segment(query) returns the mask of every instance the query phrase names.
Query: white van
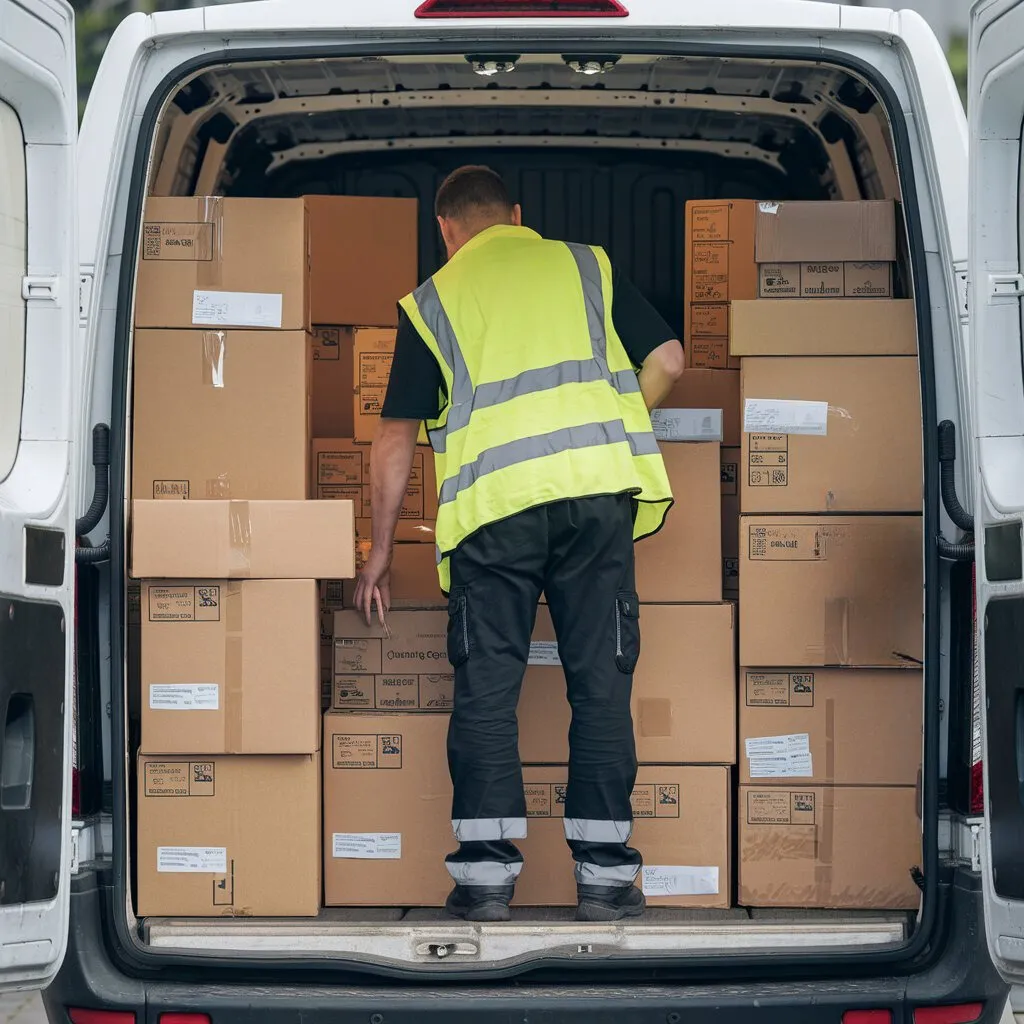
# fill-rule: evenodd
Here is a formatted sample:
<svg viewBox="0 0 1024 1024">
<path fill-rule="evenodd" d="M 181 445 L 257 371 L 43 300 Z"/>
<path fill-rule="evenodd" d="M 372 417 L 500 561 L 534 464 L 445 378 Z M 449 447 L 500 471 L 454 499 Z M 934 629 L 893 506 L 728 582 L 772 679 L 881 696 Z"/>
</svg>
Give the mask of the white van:
<svg viewBox="0 0 1024 1024">
<path fill-rule="evenodd" d="M 1024 983 L 1024 363 L 1022 359 L 1021 150 L 1024 115 L 1024 0 L 979 0 L 972 12 L 970 127 L 937 41 L 917 14 L 790 0 L 280 0 L 128 17 L 112 37 L 78 131 L 73 17 L 63 0 L 0 0 L 0 986 L 46 985 L 50 1019 L 96 1024 L 237 1022 L 576 1021 L 997 1021 L 1011 982 Z M 145 195 L 287 196 L 321 192 L 419 197 L 422 213 L 420 274 L 430 274 L 440 258 L 429 215 L 435 183 L 457 163 L 485 161 L 506 175 L 531 224 L 549 235 L 602 244 L 673 323 L 681 322 L 683 203 L 695 197 L 900 200 L 907 291 L 916 298 L 924 421 L 925 639 L 920 907 L 916 913 L 800 911 L 660 911 L 621 925 L 582 925 L 550 911 L 500 925 L 469 925 L 435 914 L 333 909 L 308 922 L 138 920 L 132 909 L 132 714 L 126 690 L 126 493 L 134 284 Z"/>
</svg>

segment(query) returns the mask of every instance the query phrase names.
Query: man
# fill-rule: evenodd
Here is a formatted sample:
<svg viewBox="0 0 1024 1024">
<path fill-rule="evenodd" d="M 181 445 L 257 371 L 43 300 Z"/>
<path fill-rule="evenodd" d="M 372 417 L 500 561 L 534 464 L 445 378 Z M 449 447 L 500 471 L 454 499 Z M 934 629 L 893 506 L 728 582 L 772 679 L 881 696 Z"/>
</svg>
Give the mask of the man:
<svg viewBox="0 0 1024 1024">
<path fill-rule="evenodd" d="M 572 711 L 565 833 L 576 864 L 579 920 L 614 920 L 643 913 L 644 897 L 635 884 L 642 856 L 628 845 L 632 824 L 630 799 L 637 768 L 630 708 L 632 677 L 640 645 L 633 542 L 660 529 L 673 497 L 648 416 L 682 372 L 682 349 L 673 332 L 596 248 L 547 240 L 525 227 L 499 176 L 485 167 L 462 167 L 447 178 L 438 191 L 435 211 L 450 261 L 403 302 L 393 367 L 371 456 L 372 551 L 357 585 L 355 601 L 369 623 L 374 602 L 380 615 L 390 606 L 388 574 L 395 528 L 408 481 L 420 422 L 425 419 L 435 454 L 439 492 L 437 547 L 441 587 L 449 596 L 448 654 L 455 673 L 454 708 L 449 728 L 448 755 L 454 789 L 453 826 L 460 848 L 446 859 L 455 885 L 446 905 L 451 914 L 474 921 L 509 920 L 509 903 L 524 859 L 512 840 L 525 837 L 527 824 L 515 714 L 539 598 L 545 593 L 555 629 Z"/>
</svg>

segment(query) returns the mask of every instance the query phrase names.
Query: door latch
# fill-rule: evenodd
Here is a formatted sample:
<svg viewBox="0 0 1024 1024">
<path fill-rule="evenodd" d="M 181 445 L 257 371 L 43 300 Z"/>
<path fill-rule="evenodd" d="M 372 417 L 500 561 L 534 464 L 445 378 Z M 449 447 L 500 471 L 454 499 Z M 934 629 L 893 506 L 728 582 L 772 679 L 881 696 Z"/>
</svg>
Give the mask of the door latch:
<svg viewBox="0 0 1024 1024">
<path fill-rule="evenodd" d="M 22 297 L 26 302 L 35 301 L 56 302 L 58 295 L 58 288 L 59 278 L 54 276 L 49 277 L 43 276 L 25 276 L 22 280 Z"/>
<path fill-rule="evenodd" d="M 1024 275 L 1017 273 L 1008 273 L 1000 274 L 988 274 L 989 290 L 989 302 L 1001 298 L 1018 298 L 1024 296 Z"/>
</svg>

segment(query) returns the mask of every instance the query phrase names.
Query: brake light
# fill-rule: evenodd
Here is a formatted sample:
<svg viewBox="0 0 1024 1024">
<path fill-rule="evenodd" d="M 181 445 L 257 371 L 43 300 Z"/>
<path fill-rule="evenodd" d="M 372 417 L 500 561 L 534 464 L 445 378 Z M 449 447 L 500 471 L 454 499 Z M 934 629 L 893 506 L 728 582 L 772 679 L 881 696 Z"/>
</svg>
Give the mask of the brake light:
<svg viewBox="0 0 1024 1024">
<path fill-rule="evenodd" d="M 69 1007 L 67 1012 L 72 1024 L 135 1024 L 136 1017 L 133 1011 L 114 1011 Z"/>
<path fill-rule="evenodd" d="M 866 1009 L 864 1010 L 849 1010 L 844 1012 L 842 1019 L 842 1024 L 892 1024 L 892 1012 L 887 1009 Z"/>
<path fill-rule="evenodd" d="M 972 590 L 972 714 L 971 727 L 971 764 L 969 786 L 969 812 L 973 815 L 980 815 L 984 813 L 984 777 L 982 753 L 982 718 L 983 712 L 980 688 L 980 665 L 977 639 L 978 635 L 976 578 L 976 566 L 972 564 L 971 586 Z"/>
<path fill-rule="evenodd" d="M 159 1014 L 159 1024 L 211 1024 L 211 1019 L 209 1015 L 198 1013 L 186 1013 L 171 1012 Z"/>
<path fill-rule="evenodd" d="M 539 17 L 627 17 L 629 12 L 619 0 L 426 0 L 415 10 L 415 18 L 470 18 Z"/>
<path fill-rule="evenodd" d="M 919 1007 L 914 1010 L 914 1024 L 969 1024 L 979 1019 L 983 1011 L 983 1005 L 980 1001 L 974 1003 L 927 1007 Z"/>
</svg>

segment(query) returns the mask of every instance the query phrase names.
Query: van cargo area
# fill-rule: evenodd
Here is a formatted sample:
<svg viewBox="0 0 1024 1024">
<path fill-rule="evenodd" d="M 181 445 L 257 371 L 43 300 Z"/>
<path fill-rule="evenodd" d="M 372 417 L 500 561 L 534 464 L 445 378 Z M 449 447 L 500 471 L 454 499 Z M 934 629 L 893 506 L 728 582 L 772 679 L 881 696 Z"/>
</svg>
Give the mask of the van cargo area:
<svg viewBox="0 0 1024 1024">
<path fill-rule="evenodd" d="M 939 671 L 925 659 L 922 590 L 922 389 L 932 351 L 913 304 L 924 259 L 885 101 L 857 68 L 819 61 L 649 53 L 472 55 L 456 51 L 207 64 L 170 85 L 154 121 L 144 194 L 125 237 L 138 241 L 133 320 L 124 345 L 126 494 L 139 510 L 125 575 L 124 734 L 129 935 L 152 958 L 221 958 L 371 971 L 521 971 L 552 962 L 770 957 L 775 966 L 811 956 L 888 953 L 909 942 L 922 915 L 921 873 L 938 859 L 929 824 L 940 779 L 921 769 L 925 701 L 939 701 Z M 670 407 L 721 411 L 706 451 L 692 433 L 667 456 L 678 502 L 662 535 L 638 546 L 644 642 L 634 707 L 641 766 L 633 800 L 650 908 L 639 921 L 596 926 L 573 921 L 571 867 L 554 804 L 566 777 L 561 675 L 543 608 L 519 717 L 531 819 L 521 900 L 509 925 L 465 925 L 441 911 L 450 814 L 445 801 L 445 680 L 405 673 L 405 697 L 384 698 L 384 668 L 342 662 L 331 641 L 345 636 L 352 578 L 366 550 L 367 479 L 343 469 L 364 456 L 388 368 L 375 359 L 401 296 L 440 267 L 444 254 L 433 216 L 433 194 L 447 172 L 473 162 L 501 172 L 528 225 L 548 237 L 600 245 L 685 340 L 687 367 Z M 431 564 L 432 455 L 422 448 L 399 535 L 395 590 L 413 642 L 426 643 L 415 615 L 446 615 Z M 757 230 L 758 258 L 744 257 L 743 222 L 805 200 L 848 210 L 865 199 L 878 223 L 837 221 L 828 251 L 809 256 L 782 231 Z M 183 739 L 160 717 L 180 699 L 201 707 L 211 691 L 153 691 L 154 665 L 187 653 L 191 676 L 233 688 L 244 670 L 253 676 L 244 707 L 213 701 Z M 234 199 L 366 196 L 389 200 L 317 243 L 323 206 L 282 206 L 231 233 Z M 286 510 L 269 518 L 281 532 L 238 568 L 234 504 L 302 504 L 305 498 L 342 498 L 310 528 Z M 282 293 L 279 308 L 235 313 L 197 307 L 200 294 Z M 237 876 L 223 849 L 240 842 L 273 846 L 257 878 Z M 231 403 L 234 380 L 244 378 L 265 406 L 256 424 L 203 403 Z M 312 241 L 311 295 L 303 292 L 304 208 Z M 320 593 L 285 576 L 322 564 Z M 170 536 L 188 539 L 189 571 L 175 570 Z M 306 611 L 322 620 L 321 647 L 295 623 Z M 211 500 L 202 525 L 181 526 L 187 506 Z M 230 446 L 250 446 L 228 475 L 216 461 Z M 222 558 L 223 572 L 204 575 L 199 550 Z M 207 440 L 208 415 L 235 425 Z M 288 759 L 287 773 L 261 774 L 272 757 Z M 289 643 L 258 643 L 276 623 Z M 328 295 L 335 308 L 317 315 L 317 295 Z M 347 400 L 317 402 L 318 386 Z M 825 416 L 818 427 L 785 416 Z M 186 791 L 207 801 L 161 799 Z M 289 462 L 290 436 L 305 447 Z M 794 233 L 818 230 L 816 214 Z M 303 394 L 313 387 L 311 427 Z"/>
</svg>

